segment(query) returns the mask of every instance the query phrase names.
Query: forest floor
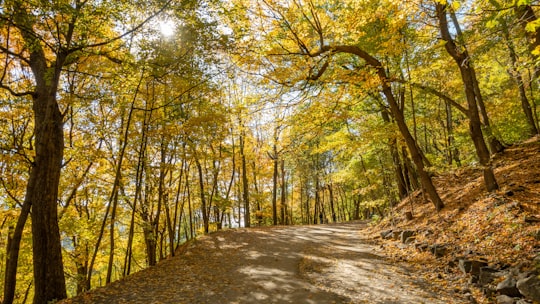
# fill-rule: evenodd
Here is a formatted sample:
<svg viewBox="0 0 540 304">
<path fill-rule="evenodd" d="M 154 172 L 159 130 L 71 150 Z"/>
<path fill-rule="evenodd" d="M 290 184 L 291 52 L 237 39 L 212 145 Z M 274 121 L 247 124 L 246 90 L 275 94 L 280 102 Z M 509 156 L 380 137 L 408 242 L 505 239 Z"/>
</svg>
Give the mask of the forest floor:
<svg viewBox="0 0 540 304">
<path fill-rule="evenodd" d="M 440 290 L 403 263 L 391 262 L 382 255 L 380 246 L 372 244 L 365 236 L 369 227 L 365 222 L 351 222 L 349 223 L 306 226 L 273 227 L 229 230 L 213 233 L 199 238 L 185 247 L 181 254 L 162 261 L 156 266 L 142 271 L 106 286 L 67 300 L 61 303 L 269 303 L 464 303 L 453 291 Z"/>
<path fill-rule="evenodd" d="M 502 269 L 514 269 L 519 272 L 540 270 L 540 137 L 537 136 L 519 144 L 508 147 L 504 152 L 497 154 L 491 159 L 499 186 L 499 190 L 489 193 L 485 190 L 481 168 L 469 166 L 434 176 L 437 189 L 446 205 L 440 212 L 436 212 L 432 204 L 424 200 L 420 192 L 416 192 L 393 209 L 391 214 L 370 229 L 371 238 L 384 248 L 386 256 L 395 261 L 405 262 L 421 274 L 424 279 L 440 286 L 441 289 L 452 289 L 456 292 L 466 295 L 474 303 L 494 303 L 494 295 L 490 294 L 490 289 L 476 283 L 470 275 L 466 275 L 456 266 L 458 259 L 484 260 L 491 268 Z M 415 233 L 415 241 L 408 245 L 404 244 L 399 240 L 383 239 L 380 233 L 387 230 L 400 231 L 409 230 Z M 444 248 L 444 256 L 434 256 L 430 250 L 418 250 L 421 244 Z M 505 278 L 500 277 L 491 285 L 496 285 Z M 412 220 L 405 217 L 407 212 L 412 213 Z"/>
</svg>

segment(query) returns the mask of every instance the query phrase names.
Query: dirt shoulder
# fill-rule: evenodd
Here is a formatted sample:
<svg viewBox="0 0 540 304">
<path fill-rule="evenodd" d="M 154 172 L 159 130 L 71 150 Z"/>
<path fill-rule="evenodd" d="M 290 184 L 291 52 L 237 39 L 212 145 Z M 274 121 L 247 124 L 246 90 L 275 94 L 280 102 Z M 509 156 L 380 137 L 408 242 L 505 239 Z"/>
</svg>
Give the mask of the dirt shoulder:
<svg viewBox="0 0 540 304">
<path fill-rule="evenodd" d="M 443 290 L 438 290 L 428 282 L 422 281 L 419 275 L 401 265 L 389 262 L 379 253 L 378 248 L 363 238 L 366 227 L 364 222 L 338 224 L 228 230 L 204 236 L 191 244 L 183 254 L 163 261 L 156 266 L 133 275 L 125 279 L 65 301 L 63 303 L 294 303 L 464 303 L 457 296 Z"/>
</svg>

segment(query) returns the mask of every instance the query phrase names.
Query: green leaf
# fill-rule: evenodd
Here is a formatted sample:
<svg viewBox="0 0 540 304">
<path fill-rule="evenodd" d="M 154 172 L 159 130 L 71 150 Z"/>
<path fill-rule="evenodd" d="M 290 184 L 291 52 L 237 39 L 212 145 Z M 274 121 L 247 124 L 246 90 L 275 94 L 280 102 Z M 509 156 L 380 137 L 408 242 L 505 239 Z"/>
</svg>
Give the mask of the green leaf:
<svg viewBox="0 0 540 304">
<path fill-rule="evenodd" d="M 517 6 L 529 5 L 531 4 L 531 0 L 518 0 L 517 2 Z"/>
<path fill-rule="evenodd" d="M 540 25 L 540 19 L 539 19 L 532 21 L 528 23 L 527 23 L 526 27 L 526 31 L 531 32 L 535 32 L 538 27 L 539 29 Z"/>
<path fill-rule="evenodd" d="M 498 20 L 494 19 L 491 20 L 490 20 L 486 23 L 486 27 L 489 29 L 491 29 L 497 27 L 499 24 Z"/>
</svg>

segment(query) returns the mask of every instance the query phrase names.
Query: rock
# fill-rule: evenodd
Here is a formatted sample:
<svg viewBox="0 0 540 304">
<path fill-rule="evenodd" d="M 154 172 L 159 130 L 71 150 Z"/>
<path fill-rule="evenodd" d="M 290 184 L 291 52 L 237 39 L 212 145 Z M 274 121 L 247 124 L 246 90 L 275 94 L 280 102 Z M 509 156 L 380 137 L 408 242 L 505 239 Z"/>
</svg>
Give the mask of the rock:
<svg viewBox="0 0 540 304">
<path fill-rule="evenodd" d="M 510 297 L 519 297 L 522 295 L 521 294 L 516 285 L 516 283 L 517 283 L 515 279 L 512 275 L 508 275 L 505 280 L 501 282 L 497 285 L 496 290 L 500 295 L 506 295 Z"/>
<path fill-rule="evenodd" d="M 496 297 L 496 303 L 499 304 L 515 304 L 515 300 L 513 298 L 506 295 L 500 295 Z"/>
<path fill-rule="evenodd" d="M 444 245 L 435 244 L 429 247 L 432 254 L 436 257 L 440 258 L 446 255 L 448 250 L 448 248 Z"/>
<path fill-rule="evenodd" d="M 486 266 L 480 268 L 479 279 L 479 283 L 483 285 L 486 285 L 491 283 L 495 280 L 494 279 L 502 275 L 497 269 L 490 267 Z"/>
<path fill-rule="evenodd" d="M 402 243 L 406 243 L 407 239 L 415 235 L 415 231 L 409 230 L 403 230 L 400 235 L 400 239 Z"/>
<path fill-rule="evenodd" d="M 380 234 L 383 239 L 387 239 L 391 238 L 392 234 L 392 230 L 387 230 L 380 232 Z"/>
<path fill-rule="evenodd" d="M 459 259 L 458 268 L 465 274 L 469 273 L 476 276 L 480 275 L 480 268 L 483 267 L 487 266 L 487 262 L 477 260 L 473 260 Z"/>
<path fill-rule="evenodd" d="M 540 302 L 540 279 L 538 275 L 533 275 L 531 276 L 517 281 L 517 282 L 516 286 L 519 292 L 527 298 L 537 302 Z"/>
<path fill-rule="evenodd" d="M 399 240 L 401 235 L 401 231 L 392 231 L 392 239 L 397 240 Z"/>
</svg>

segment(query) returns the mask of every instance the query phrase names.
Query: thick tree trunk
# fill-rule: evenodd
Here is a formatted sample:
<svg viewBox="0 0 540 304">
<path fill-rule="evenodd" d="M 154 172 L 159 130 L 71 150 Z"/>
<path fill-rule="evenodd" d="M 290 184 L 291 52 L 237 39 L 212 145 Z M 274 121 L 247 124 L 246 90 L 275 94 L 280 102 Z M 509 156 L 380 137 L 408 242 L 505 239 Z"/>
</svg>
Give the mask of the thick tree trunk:
<svg viewBox="0 0 540 304">
<path fill-rule="evenodd" d="M 59 70 L 55 80 L 46 80 L 47 72 L 43 70 L 36 73 L 40 75 L 35 96 L 33 109 L 35 114 L 35 139 L 36 155 L 27 187 L 26 199 L 32 206 L 31 218 L 32 222 L 33 257 L 34 275 L 34 304 L 41 304 L 55 299 L 59 300 L 66 297 L 66 289 L 62 258 L 60 235 L 58 224 L 57 209 L 58 189 L 64 149 L 63 118 L 56 100 L 56 96 Z M 53 85 L 45 86 L 48 81 L 54 81 Z"/>
<path fill-rule="evenodd" d="M 55 54 L 46 54 L 42 46 L 39 33 L 34 32 L 34 23 L 40 20 L 21 3 L 17 2 L 8 2 L 5 7 L 11 18 L 10 22 L 19 32 L 24 41 L 25 48 L 23 53 L 28 54 L 27 60 L 35 80 L 35 87 L 32 95 L 33 99 L 35 156 L 26 188 L 26 195 L 23 205 L 31 205 L 34 281 L 34 303 L 45 303 L 55 300 L 60 300 L 66 297 L 66 288 L 63 268 L 62 253 L 57 211 L 58 191 L 64 151 L 63 116 L 60 111 L 57 99 L 58 88 L 63 65 L 68 54 L 64 49 Z M 13 250 L 18 248 L 20 240 L 13 238 L 11 246 Z M 72 38 L 68 35 L 64 38 L 68 41 Z M 11 267 L 8 271 L 17 271 Z"/>
<path fill-rule="evenodd" d="M 477 105 L 480 112 L 481 118 L 480 122 L 484 127 L 483 132 L 487 138 L 489 144 L 490 150 L 490 154 L 495 154 L 504 151 L 505 147 L 497 137 L 493 133 L 490 121 L 480 89 L 478 81 L 476 77 L 476 73 L 473 66 L 467 61 L 467 73 L 470 74 L 470 77 L 472 84 Z"/>
</svg>

